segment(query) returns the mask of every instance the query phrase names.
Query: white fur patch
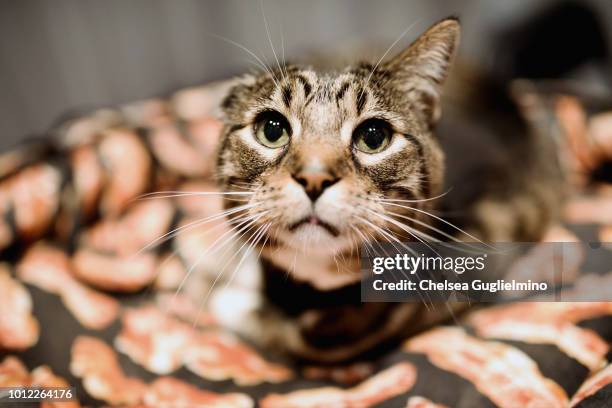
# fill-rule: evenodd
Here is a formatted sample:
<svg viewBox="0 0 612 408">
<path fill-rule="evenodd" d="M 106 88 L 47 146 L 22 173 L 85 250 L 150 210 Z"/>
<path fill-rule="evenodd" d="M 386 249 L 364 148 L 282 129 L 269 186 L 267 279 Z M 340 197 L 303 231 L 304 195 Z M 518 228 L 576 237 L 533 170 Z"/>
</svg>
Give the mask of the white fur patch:
<svg viewBox="0 0 612 408">
<path fill-rule="evenodd" d="M 354 270 L 349 270 L 344 266 L 340 265 L 341 261 L 339 258 L 337 263 L 327 255 L 318 255 L 311 252 L 304 252 L 284 249 L 286 250 L 270 251 L 267 256 L 277 265 L 288 271 L 297 280 L 310 283 L 320 290 L 330 290 L 345 286 L 359 281 L 361 277 L 358 267 Z"/>
<path fill-rule="evenodd" d="M 262 304 L 261 293 L 262 286 L 261 277 L 261 268 L 256 255 L 252 252 L 239 267 L 238 269 L 233 269 L 238 265 L 234 265 L 225 272 L 228 274 L 227 280 L 233 274 L 231 281 L 222 280 L 217 283 L 217 289 L 213 291 L 210 300 L 210 310 L 223 326 L 231 329 L 238 330 Z"/>
<path fill-rule="evenodd" d="M 352 119 L 347 119 L 343 124 L 340 131 L 341 139 L 342 143 L 346 146 L 350 146 L 352 142 L 353 133 L 355 126 L 355 121 Z"/>
</svg>

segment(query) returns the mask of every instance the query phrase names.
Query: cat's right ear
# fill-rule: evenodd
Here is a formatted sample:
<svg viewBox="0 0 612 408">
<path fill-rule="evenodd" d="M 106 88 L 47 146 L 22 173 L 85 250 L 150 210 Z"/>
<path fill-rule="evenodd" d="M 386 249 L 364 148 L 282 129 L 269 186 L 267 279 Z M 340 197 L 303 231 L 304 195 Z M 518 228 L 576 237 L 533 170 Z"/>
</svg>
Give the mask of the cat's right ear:
<svg viewBox="0 0 612 408">
<path fill-rule="evenodd" d="M 438 119 L 440 115 L 440 97 L 443 84 L 447 76 L 459 44 L 460 32 L 460 24 L 457 18 L 447 18 L 432 26 L 406 49 L 382 66 L 391 77 L 390 84 L 405 93 L 406 99 L 415 105 L 429 126 L 433 125 Z"/>
</svg>

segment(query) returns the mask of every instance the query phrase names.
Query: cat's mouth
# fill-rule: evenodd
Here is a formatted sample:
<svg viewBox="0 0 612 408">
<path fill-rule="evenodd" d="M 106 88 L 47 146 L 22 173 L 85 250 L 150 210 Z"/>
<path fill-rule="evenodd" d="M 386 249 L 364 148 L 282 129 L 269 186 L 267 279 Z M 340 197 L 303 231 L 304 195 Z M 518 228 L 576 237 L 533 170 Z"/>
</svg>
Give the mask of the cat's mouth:
<svg viewBox="0 0 612 408">
<path fill-rule="evenodd" d="M 333 236 L 336 237 L 340 235 L 338 229 L 328 223 L 313 215 L 305 217 L 289 226 L 288 230 L 292 232 L 305 225 L 309 225 L 318 226 L 324 229 Z"/>
</svg>

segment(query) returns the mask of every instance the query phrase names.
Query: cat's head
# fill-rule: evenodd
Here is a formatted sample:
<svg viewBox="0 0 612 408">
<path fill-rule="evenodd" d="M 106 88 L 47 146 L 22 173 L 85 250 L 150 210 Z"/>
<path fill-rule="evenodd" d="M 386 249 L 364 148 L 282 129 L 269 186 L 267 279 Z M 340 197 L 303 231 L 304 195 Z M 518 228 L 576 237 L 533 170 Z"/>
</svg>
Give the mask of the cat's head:
<svg viewBox="0 0 612 408">
<path fill-rule="evenodd" d="M 361 64 L 336 73 L 320 72 L 313 69 L 290 66 L 260 75 L 244 77 L 230 92 L 223 104 L 225 126 L 217 162 L 218 179 L 224 191 L 244 191 L 248 193 L 237 200 L 226 200 L 228 206 L 244 205 L 244 212 L 234 212 L 235 221 L 254 242 L 256 232 L 278 245 L 337 253 L 369 239 L 386 240 L 382 230 L 408 240 L 416 239 L 401 225 L 418 226 L 406 218 L 422 219 L 422 213 L 402 207 L 426 208 L 430 201 L 420 201 L 438 193 L 443 183 L 443 154 L 431 130 L 440 114 L 440 92 L 458 45 L 460 27 L 457 19 L 446 19 L 431 27 L 408 48 L 390 60 L 377 65 Z"/>
</svg>

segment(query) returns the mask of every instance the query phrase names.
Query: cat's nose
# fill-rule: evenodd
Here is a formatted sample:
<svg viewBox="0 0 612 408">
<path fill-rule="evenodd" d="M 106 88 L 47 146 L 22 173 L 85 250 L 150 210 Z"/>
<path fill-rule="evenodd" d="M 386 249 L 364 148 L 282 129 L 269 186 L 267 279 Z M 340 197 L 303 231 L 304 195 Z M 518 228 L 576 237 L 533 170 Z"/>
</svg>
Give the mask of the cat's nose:
<svg viewBox="0 0 612 408">
<path fill-rule="evenodd" d="M 302 172 L 293 175 L 293 178 L 301 185 L 312 202 L 315 202 L 327 188 L 339 181 L 339 178 L 334 177 L 333 175 L 327 172 Z"/>
</svg>

